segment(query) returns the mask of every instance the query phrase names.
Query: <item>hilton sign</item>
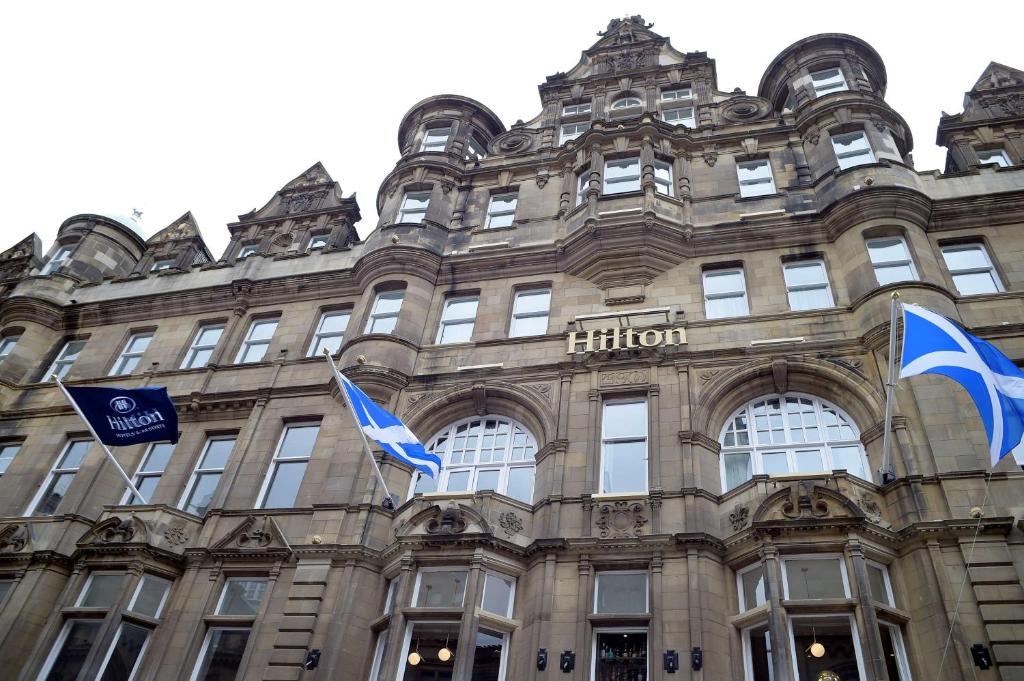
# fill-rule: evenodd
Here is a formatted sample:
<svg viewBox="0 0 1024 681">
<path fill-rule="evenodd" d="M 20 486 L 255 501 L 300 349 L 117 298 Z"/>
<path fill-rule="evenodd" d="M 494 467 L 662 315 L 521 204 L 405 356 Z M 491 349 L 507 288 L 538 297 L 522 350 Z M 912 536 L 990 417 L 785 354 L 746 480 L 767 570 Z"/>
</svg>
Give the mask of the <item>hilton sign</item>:
<svg viewBox="0 0 1024 681">
<path fill-rule="evenodd" d="M 568 348 L 566 354 L 588 353 L 598 351 L 682 345 L 687 343 L 685 327 L 679 327 L 663 330 L 647 328 L 639 331 L 633 328 L 614 327 L 609 329 L 600 329 L 567 333 Z"/>
</svg>

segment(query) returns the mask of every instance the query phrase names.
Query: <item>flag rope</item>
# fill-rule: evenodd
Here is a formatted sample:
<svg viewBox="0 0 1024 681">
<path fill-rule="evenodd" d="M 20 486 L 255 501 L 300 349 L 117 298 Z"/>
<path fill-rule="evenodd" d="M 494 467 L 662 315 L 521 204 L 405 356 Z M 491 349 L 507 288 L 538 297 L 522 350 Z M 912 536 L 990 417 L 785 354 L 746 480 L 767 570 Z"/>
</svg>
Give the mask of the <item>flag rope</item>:
<svg viewBox="0 0 1024 681">
<path fill-rule="evenodd" d="M 989 495 L 989 487 L 993 473 L 990 467 L 986 477 L 985 493 L 980 507 L 981 511 L 965 564 L 964 573 L 955 604 L 953 616 L 951 620 L 936 678 L 940 680 L 945 661 L 952 637 L 954 628 L 958 622 L 959 609 L 965 586 L 969 576 L 969 571 L 978 537 L 984 517 L 984 509 L 987 504 Z M 977 679 L 975 668 L 971 667 L 975 679 Z"/>
</svg>

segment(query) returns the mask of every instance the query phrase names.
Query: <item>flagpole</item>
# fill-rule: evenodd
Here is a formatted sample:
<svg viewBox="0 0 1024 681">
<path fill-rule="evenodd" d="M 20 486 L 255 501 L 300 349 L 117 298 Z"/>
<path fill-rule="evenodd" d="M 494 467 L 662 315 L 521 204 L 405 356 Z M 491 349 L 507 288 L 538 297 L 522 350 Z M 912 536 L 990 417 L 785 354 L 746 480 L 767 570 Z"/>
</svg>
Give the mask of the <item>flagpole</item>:
<svg viewBox="0 0 1024 681">
<path fill-rule="evenodd" d="M 143 504 L 148 503 L 143 494 L 136 488 L 131 479 L 106 445 L 100 438 L 65 386 L 64 386 L 59 377 L 55 377 L 56 383 L 66 398 L 70 403 L 74 410 L 87 426 L 95 441 L 99 443 L 105 453 L 127 485 L 135 497 L 141 500 Z"/>
<path fill-rule="evenodd" d="M 348 409 L 353 419 L 364 444 L 364 449 L 368 457 L 385 494 L 385 499 L 381 504 L 386 508 L 393 510 L 395 506 L 394 500 L 385 482 L 381 471 L 372 453 L 371 447 L 361 426 L 359 419 L 345 393 L 344 383 L 340 371 L 335 364 L 328 348 L 324 348 L 324 355 L 337 381 L 342 401 Z"/>
<path fill-rule="evenodd" d="M 893 291 L 891 298 L 891 316 L 889 334 L 888 367 L 886 386 L 886 396 L 882 453 L 880 472 L 882 485 L 895 480 L 895 473 L 890 462 L 891 432 L 893 409 L 893 396 L 896 380 L 896 356 L 899 303 L 899 291 Z"/>
</svg>

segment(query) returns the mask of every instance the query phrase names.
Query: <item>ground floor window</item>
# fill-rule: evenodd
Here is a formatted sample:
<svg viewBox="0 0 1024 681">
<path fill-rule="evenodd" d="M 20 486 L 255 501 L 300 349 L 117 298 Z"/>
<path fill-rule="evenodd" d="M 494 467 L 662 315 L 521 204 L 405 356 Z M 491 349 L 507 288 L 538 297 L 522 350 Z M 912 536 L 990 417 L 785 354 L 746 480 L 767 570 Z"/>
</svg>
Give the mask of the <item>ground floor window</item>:
<svg viewBox="0 0 1024 681">
<path fill-rule="evenodd" d="M 911 681 L 908 661 L 899 626 L 883 623 L 879 626 L 885 663 L 890 681 Z"/>
<path fill-rule="evenodd" d="M 61 681 L 75 679 L 83 667 L 87 657 L 95 641 L 103 620 L 81 619 L 67 621 L 41 673 L 38 678 L 46 681 Z"/>
<path fill-rule="evenodd" d="M 247 645 L 251 630 L 250 628 L 236 628 L 216 627 L 209 630 L 200 656 L 200 660 L 195 672 L 192 677 L 193 681 L 229 681 L 235 678 Z"/>
<path fill-rule="evenodd" d="M 798 681 L 859 681 L 864 678 L 859 642 L 852 616 L 834 617 L 791 617 L 791 628 L 795 671 Z"/>
<path fill-rule="evenodd" d="M 592 681 L 646 681 L 648 677 L 648 637 L 646 629 L 616 629 L 612 630 L 596 630 L 594 637 L 594 663 Z"/>
<path fill-rule="evenodd" d="M 744 666 L 747 670 L 746 681 L 775 681 L 775 671 L 772 665 L 772 637 L 767 624 L 749 628 L 743 632 L 743 646 Z"/>
<path fill-rule="evenodd" d="M 401 681 L 453 681 L 456 658 L 460 647 L 459 634 L 460 622 L 415 622 L 408 630 L 405 654 L 403 661 L 404 671 L 400 677 Z M 507 654 L 507 634 L 481 627 L 477 632 L 472 651 L 472 669 L 470 678 L 474 681 L 505 681 L 505 670 Z"/>
</svg>

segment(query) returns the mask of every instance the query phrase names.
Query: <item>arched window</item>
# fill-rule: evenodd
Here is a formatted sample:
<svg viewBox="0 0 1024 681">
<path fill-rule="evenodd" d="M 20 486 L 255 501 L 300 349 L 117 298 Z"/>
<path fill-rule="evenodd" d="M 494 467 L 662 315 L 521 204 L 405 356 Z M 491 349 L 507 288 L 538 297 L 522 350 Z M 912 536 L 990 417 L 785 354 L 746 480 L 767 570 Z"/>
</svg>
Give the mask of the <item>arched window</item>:
<svg viewBox="0 0 1024 681">
<path fill-rule="evenodd" d="M 642 104 L 640 99 L 636 97 L 628 96 L 616 100 L 612 105 L 612 110 L 617 110 L 640 107 Z"/>
<path fill-rule="evenodd" d="M 839 409 L 815 397 L 797 394 L 762 396 L 746 404 L 731 416 L 720 433 L 722 483 L 725 490 L 732 489 L 756 474 L 810 473 L 843 469 L 865 480 L 871 480 L 870 470 L 864 449 L 859 439 L 859 431 L 851 419 Z"/>
<path fill-rule="evenodd" d="M 434 492 L 462 492 L 492 490 L 527 503 L 532 503 L 535 468 L 536 440 L 526 428 L 513 420 L 497 416 L 483 416 L 461 420 L 444 428 L 428 442 L 427 449 L 442 459 L 442 469 L 437 480 L 418 472 L 414 477 L 411 494 Z"/>
</svg>

